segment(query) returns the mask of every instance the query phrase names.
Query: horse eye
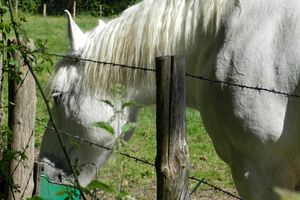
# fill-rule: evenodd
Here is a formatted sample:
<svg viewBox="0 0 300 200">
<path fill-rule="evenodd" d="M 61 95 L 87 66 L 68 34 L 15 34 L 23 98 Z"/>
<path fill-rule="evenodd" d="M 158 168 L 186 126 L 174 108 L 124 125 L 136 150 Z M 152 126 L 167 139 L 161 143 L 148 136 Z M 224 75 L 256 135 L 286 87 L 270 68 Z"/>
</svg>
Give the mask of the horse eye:
<svg viewBox="0 0 300 200">
<path fill-rule="evenodd" d="M 59 104 L 61 101 L 63 94 L 61 91 L 53 91 L 52 94 L 53 99 L 55 103 L 55 104 Z"/>
</svg>

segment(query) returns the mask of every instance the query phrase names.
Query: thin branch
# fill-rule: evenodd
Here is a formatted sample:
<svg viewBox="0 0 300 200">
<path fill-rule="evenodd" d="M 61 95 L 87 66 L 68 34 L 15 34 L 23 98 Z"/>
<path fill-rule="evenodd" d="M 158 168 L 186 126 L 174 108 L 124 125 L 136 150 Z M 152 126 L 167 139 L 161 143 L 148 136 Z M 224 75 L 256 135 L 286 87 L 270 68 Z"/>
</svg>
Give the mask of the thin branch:
<svg viewBox="0 0 300 200">
<path fill-rule="evenodd" d="M 20 154 L 20 155 L 24 154 L 27 149 L 29 148 L 29 144 L 33 137 L 34 133 L 34 131 L 32 131 L 32 133 L 26 145 L 26 146 Z M 18 161 L 17 165 L 15 167 L 12 172 L 10 176 L 12 177 L 13 176 L 15 172 L 22 160 L 22 159 L 21 157 Z"/>
<path fill-rule="evenodd" d="M 47 110 L 49 115 L 50 121 L 52 123 L 53 127 L 58 134 L 57 135 L 58 139 L 63 151 L 65 157 L 73 175 L 75 180 L 75 182 L 80 192 L 83 199 L 86 200 L 86 198 L 79 183 L 79 182 L 78 178 L 75 172 L 70 159 L 67 153 L 66 149 L 64 145 L 61 137 L 52 115 L 51 110 L 46 97 L 36 75 L 26 54 L 20 48 L 20 52 L 24 60 L 24 64 L 27 65 L 36 83 L 41 94 L 46 105 Z M 21 46 L 23 46 L 22 45 L 19 34 L 17 28 L 16 23 L 13 16 L 11 0 L 8 0 L 7 2 L 8 4 L 11 22 L 12 22 L 13 28 L 17 42 L 18 45 Z"/>
</svg>

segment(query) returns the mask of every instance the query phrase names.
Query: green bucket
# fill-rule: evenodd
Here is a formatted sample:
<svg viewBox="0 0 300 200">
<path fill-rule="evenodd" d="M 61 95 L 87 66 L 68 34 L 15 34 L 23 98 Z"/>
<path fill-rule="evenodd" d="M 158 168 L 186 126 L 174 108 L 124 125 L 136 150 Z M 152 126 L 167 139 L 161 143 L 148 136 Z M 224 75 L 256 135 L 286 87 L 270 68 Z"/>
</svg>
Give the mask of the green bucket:
<svg viewBox="0 0 300 200">
<path fill-rule="evenodd" d="M 48 175 L 42 172 L 41 171 L 40 180 L 40 193 L 39 197 L 40 197 L 44 200 L 64 200 L 68 197 L 73 200 L 80 200 L 80 191 L 72 186 L 63 184 L 55 183 L 50 181 Z"/>
</svg>

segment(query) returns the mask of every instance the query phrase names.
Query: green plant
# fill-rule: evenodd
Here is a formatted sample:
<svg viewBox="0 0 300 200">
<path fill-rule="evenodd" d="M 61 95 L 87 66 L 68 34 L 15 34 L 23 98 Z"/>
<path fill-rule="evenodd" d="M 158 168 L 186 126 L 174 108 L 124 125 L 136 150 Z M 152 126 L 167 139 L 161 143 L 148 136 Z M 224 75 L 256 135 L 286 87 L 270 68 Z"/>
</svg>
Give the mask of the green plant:
<svg viewBox="0 0 300 200">
<path fill-rule="evenodd" d="M 107 121 L 100 121 L 95 123 L 94 125 L 105 130 L 114 136 L 116 140 L 116 145 L 115 145 L 117 149 L 126 143 L 124 139 L 125 134 L 131 131 L 135 128 L 137 124 L 133 122 L 128 121 L 126 116 L 125 115 L 125 109 L 129 108 L 130 107 L 141 107 L 137 103 L 133 101 L 129 101 L 124 98 L 124 91 L 125 91 L 124 87 L 120 84 L 117 84 L 113 85 L 111 90 L 113 95 L 112 100 L 101 100 L 101 101 L 109 106 L 113 109 L 113 113 L 114 113 L 111 118 Z M 113 121 L 117 121 L 117 127 L 113 128 L 111 124 Z M 125 124 L 121 125 L 120 126 L 121 121 L 125 121 Z"/>
<path fill-rule="evenodd" d="M 115 153 L 119 153 L 122 146 L 126 146 L 127 144 L 124 139 L 125 134 L 131 131 L 136 128 L 137 124 L 133 122 L 128 121 L 125 115 L 125 109 L 132 107 L 141 107 L 137 103 L 133 101 L 129 101 L 124 98 L 125 94 L 125 87 L 120 84 L 116 84 L 111 87 L 112 95 L 112 99 L 107 100 L 100 100 L 104 103 L 112 108 L 114 113 L 112 117 L 107 121 L 101 121 L 94 124 L 94 126 L 101 128 L 105 130 L 114 136 L 116 141 L 113 148 Z M 95 180 L 87 187 L 88 191 L 93 190 L 95 192 L 89 194 L 94 194 L 98 190 L 111 194 L 113 194 L 116 199 L 121 199 L 129 195 L 121 190 L 120 186 L 118 191 L 111 186 L 106 184 L 99 180 Z M 123 163 L 122 159 L 118 165 L 124 170 L 125 169 L 124 161 Z M 114 128 L 111 124 L 113 121 L 117 121 L 117 127 Z M 125 121 L 125 122 L 121 127 L 121 122 Z"/>
<path fill-rule="evenodd" d="M 77 13 L 88 13 L 94 16 L 110 16 L 118 14 L 131 5 L 141 1 L 139 0 L 84 0 L 76 0 L 77 8 Z M 23 0 L 19 6 L 23 12 L 32 13 L 36 14 L 41 13 L 42 9 L 43 3 L 47 4 L 47 14 L 54 15 L 62 15 L 64 9 L 72 10 L 73 6 L 73 0 Z"/>
<path fill-rule="evenodd" d="M 30 13 L 37 13 L 39 10 L 41 6 L 42 0 L 22 0 L 21 5 L 21 7 L 22 11 Z"/>
<path fill-rule="evenodd" d="M 98 180 L 93 180 L 84 190 L 86 194 L 87 194 L 93 199 L 100 199 L 102 198 L 98 198 L 100 192 L 98 191 L 100 191 L 103 193 L 100 195 L 104 196 L 106 192 L 107 193 L 111 194 L 117 199 L 123 199 L 129 196 L 128 195 L 126 192 L 119 191 L 115 189 L 114 188 L 114 187 L 103 182 Z"/>
</svg>

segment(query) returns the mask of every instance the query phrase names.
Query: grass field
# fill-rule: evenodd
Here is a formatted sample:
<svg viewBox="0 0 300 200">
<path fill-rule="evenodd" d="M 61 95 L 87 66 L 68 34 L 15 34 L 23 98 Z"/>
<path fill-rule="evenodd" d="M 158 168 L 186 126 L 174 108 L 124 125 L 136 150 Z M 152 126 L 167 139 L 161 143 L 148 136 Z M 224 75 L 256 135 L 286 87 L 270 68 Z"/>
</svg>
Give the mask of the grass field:
<svg viewBox="0 0 300 200">
<path fill-rule="evenodd" d="M 187 110 L 187 128 L 191 167 L 190 175 L 200 179 L 204 179 L 213 184 L 226 190 L 234 191 L 234 187 L 230 175 L 229 169 L 217 156 L 214 150 L 211 142 L 201 122 L 200 116 L 198 112 L 191 110 Z M 113 157 L 105 167 L 99 172 L 98 179 L 110 184 L 117 189 L 121 189 L 127 192 L 137 199 L 155 199 L 155 190 L 156 186 L 155 179 L 155 170 L 150 167 L 128 159 L 121 156 L 115 152 Z M 29 37 L 35 40 L 42 40 L 47 41 L 47 45 L 49 52 L 62 54 L 67 50 L 68 46 L 66 23 L 67 21 L 65 17 L 48 17 L 44 18 L 40 16 L 26 16 L 27 22 L 24 27 Z M 155 144 L 155 106 L 144 108 L 140 113 L 138 121 L 138 127 L 133 137 L 128 146 L 120 150 L 134 156 L 154 163 L 156 151 Z M 202 185 L 192 197 L 192 199 L 231 199 L 223 194 L 215 193 L 213 189 Z M 75 20 L 84 30 L 88 30 L 97 25 L 97 19 L 89 16 L 80 16 Z M 39 98 L 37 118 L 46 124 L 48 117 L 41 99 Z M 37 126 L 37 148 L 40 141 L 43 130 L 42 126 Z M 41 81 L 44 85 L 49 74 L 46 69 L 43 73 L 39 74 Z M 196 184 L 191 181 L 190 190 Z M 51 71 L 53 67 L 45 66 Z"/>
</svg>

